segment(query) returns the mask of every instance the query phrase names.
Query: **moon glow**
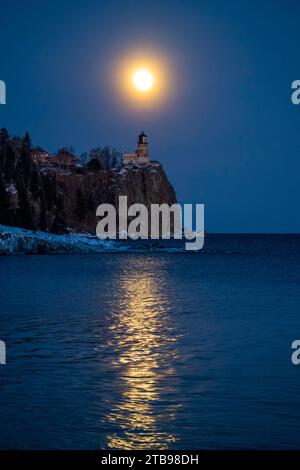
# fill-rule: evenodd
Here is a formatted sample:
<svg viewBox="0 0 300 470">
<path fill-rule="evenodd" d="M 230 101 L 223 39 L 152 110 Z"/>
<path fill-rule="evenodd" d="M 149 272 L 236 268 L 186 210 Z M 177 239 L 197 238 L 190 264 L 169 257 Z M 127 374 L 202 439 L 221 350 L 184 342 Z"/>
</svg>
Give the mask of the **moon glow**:
<svg viewBox="0 0 300 470">
<path fill-rule="evenodd" d="M 150 91 L 153 86 L 154 82 L 154 78 L 152 74 L 149 70 L 145 69 L 140 69 L 136 71 L 135 71 L 133 75 L 132 80 L 134 87 L 139 91 L 144 93 Z"/>
</svg>

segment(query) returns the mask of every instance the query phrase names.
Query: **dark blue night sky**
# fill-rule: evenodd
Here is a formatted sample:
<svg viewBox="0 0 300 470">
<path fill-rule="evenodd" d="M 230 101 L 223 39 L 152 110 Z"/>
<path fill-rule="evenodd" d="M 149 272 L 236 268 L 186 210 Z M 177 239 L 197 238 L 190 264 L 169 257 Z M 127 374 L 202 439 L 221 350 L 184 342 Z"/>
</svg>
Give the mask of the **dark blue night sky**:
<svg viewBox="0 0 300 470">
<path fill-rule="evenodd" d="M 1 25 L 0 30 L 1 57 L 0 62 L 0 78 L 7 84 L 7 105 L 0 107 L 0 126 L 6 126 L 12 134 L 31 133 L 34 144 L 41 144 L 51 152 L 64 145 L 72 145 L 78 154 L 95 146 L 108 144 L 121 150 L 134 148 L 137 132 L 144 128 L 149 138 L 151 157 L 162 162 L 181 202 L 205 203 L 206 209 L 206 230 L 218 232 L 300 232 L 299 208 L 300 196 L 300 106 L 291 104 L 291 82 L 300 78 L 299 39 L 300 2 L 296 1 L 216 1 L 95 1 L 36 1 L 0 2 Z M 136 49 L 156 52 L 168 57 L 174 90 L 171 99 L 156 110 L 135 112 L 120 101 L 108 73 L 112 61 Z"/>
</svg>

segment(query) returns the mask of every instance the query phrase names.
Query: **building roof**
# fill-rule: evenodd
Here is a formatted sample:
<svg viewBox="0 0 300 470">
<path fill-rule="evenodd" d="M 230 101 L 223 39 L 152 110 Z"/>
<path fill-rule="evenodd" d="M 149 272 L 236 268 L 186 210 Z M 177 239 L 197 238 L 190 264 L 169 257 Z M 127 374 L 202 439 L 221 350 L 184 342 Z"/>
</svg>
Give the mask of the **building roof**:
<svg viewBox="0 0 300 470">
<path fill-rule="evenodd" d="M 49 153 L 41 147 L 37 146 L 38 147 L 34 147 L 31 149 L 31 153 Z"/>
</svg>

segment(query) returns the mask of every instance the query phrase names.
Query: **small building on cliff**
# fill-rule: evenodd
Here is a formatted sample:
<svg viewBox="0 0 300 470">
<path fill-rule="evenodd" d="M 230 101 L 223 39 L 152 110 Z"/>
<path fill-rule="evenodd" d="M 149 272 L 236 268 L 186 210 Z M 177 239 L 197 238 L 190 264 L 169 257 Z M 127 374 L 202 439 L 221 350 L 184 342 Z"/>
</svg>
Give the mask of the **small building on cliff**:
<svg viewBox="0 0 300 470">
<path fill-rule="evenodd" d="M 39 165 L 44 165 L 48 163 L 49 161 L 49 157 L 50 157 L 49 153 L 42 148 L 40 147 L 33 147 L 31 151 L 31 156 L 34 162 Z"/>
<path fill-rule="evenodd" d="M 39 167 L 44 168 L 64 170 L 74 170 L 77 162 L 76 156 L 66 149 L 63 148 L 58 151 L 57 154 L 50 154 L 46 151 L 40 147 L 36 147 L 31 149 L 31 156 L 33 160 Z"/>
<path fill-rule="evenodd" d="M 123 156 L 123 164 L 127 165 L 126 164 L 134 162 L 135 163 L 145 163 L 149 162 L 148 146 L 147 137 L 142 130 L 142 133 L 138 136 L 137 149 L 136 151 L 128 153 L 124 153 Z"/>
<path fill-rule="evenodd" d="M 75 156 L 72 153 L 65 149 L 62 149 L 58 151 L 57 155 L 52 157 L 51 162 L 60 169 L 67 170 L 71 170 L 75 168 L 77 160 Z"/>
</svg>

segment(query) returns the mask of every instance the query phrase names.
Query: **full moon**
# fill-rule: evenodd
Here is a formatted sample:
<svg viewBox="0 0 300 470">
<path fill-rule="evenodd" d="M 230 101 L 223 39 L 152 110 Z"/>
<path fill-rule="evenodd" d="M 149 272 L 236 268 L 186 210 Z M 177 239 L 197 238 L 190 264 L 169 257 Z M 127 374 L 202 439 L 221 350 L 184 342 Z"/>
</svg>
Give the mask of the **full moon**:
<svg viewBox="0 0 300 470">
<path fill-rule="evenodd" d="M 149 70 L 145 69 L 140 69 L 136 71 L 135 71 L 133 75 L 132 80 L 134 86 L 138 91 L 142 92 L 146 92 L 150 90 L 153 86 L 154 80 L 152 73 Z"/>
<path fill-rule="evenodd" d="M 154 53 L 144 47 L 142 51 L 137 51 L 131 54 L 123 52 L 121 57 L 117 57 L 108 69 L 109 74 L 107 76 L 109 83 L 114 82 L 115 88 L 119 91 L 121 100 L 134 111 L 147 110 L 155 110 L 164 105 L 172 92 L 174 87 L 172 68 L 168 58 Z"/>
</svg>

